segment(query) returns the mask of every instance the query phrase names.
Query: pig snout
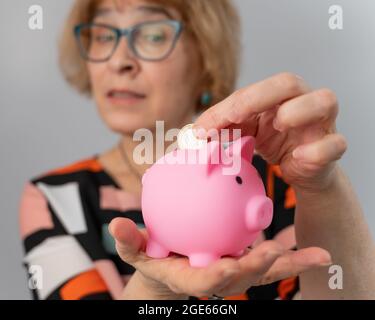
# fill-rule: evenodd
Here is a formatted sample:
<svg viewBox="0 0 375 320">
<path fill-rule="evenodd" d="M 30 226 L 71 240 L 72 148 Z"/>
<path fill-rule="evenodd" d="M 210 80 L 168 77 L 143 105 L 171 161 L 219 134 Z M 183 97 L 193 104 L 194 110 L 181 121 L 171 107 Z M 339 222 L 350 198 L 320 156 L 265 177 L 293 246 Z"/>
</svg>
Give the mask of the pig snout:
<svg viewBox="0 0 375 320">
<path fill-rule="evenodd" d="M 246 223 L 248 230 L 254 232 L 263 230 L 267 228 L 271 224 L 273 215 L 273 205 L 272 200 L 267 197 L 263 195 L 259 195 L 252 197 L 249 201 L 246 206 L 246 211 L 245 215 Z"/>
</svg>

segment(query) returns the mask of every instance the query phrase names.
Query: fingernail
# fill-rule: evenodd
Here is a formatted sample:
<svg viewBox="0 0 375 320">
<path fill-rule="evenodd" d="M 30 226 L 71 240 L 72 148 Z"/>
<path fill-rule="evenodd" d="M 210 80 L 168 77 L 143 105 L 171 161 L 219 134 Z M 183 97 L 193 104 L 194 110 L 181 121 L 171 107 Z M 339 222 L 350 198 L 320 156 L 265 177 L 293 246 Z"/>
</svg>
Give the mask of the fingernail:
<svg viewBox="0 0 375 320">
<path fill-rule="evenodd" d="M 112 230 L 112 226 L 111 222 L 108 226 L 108 230 L 111 235 L 112 237 L 113 235 Z"/>
<path fill-rule="evenodd" d="M 281 126 L 281 125 L 278 119 L 276 118 L 274 118 L 273 122 L 273 126 L 276 130 L 281 132 L 283 129 Z"/>
<path fill-rule="evenodd" d="M 207 137 L 207 133 L 205 129 L 199 126 L 195 126 L 194 124 L 193 129 L 193 131 L 195 135 L 198 139 L 206 139 Z"/>
<path fill-rule="evenodd" d="M 320 266 L 324 267 L 332 265 L 334 263 L 330 260 L 328 261 L 326 261 L 319 264 Z"/>
</svg>

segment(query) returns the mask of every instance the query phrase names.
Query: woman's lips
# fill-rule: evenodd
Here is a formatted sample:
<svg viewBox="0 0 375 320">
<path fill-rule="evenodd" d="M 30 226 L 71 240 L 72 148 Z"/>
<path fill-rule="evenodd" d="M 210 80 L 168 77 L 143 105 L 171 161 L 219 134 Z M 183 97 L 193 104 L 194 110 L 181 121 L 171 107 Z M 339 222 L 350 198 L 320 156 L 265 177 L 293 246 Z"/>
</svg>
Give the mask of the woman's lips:
<svg viewBox="0 0 375 320">
<path fill-rule="evenodd" d="M 107 97 L 111 103 L 111 104 L 118 105 L 132 105 L 140 102 L 140 101 L 146 97 L 144 94 L 141 94 L 133 91 L 125 90 L 112 90 L 108 92 Z"/>
</svg>

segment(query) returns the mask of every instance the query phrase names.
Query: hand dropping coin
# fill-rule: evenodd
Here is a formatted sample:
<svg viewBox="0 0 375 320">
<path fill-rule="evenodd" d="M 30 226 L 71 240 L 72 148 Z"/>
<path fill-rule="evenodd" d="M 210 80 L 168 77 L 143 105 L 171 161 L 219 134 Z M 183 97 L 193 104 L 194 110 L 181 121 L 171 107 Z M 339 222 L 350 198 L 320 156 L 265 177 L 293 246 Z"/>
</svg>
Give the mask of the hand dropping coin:
<svg viewBox="0 0 375 320">
<path fill-rule="evenodd" d="M 180 131 L 177 137 L 177 141 L 179 149 L 200 149 L 206 145 L 208 140 L 204 139 L 198 139 L 195 135 L 193 128 L 193 124 L 188 124 L 183 127 Z"/>
</svg>

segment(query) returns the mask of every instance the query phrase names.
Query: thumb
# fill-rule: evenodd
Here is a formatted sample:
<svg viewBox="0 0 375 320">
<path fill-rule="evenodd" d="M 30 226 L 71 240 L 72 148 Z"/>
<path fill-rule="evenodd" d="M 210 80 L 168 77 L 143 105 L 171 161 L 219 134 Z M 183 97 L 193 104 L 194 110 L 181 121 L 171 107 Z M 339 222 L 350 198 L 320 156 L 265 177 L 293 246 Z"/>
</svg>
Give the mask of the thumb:
<svg viewBox="0 0 375 320">
<path fill-rule="evenodd" d="M 127 218 L 114 218 L 109 225 L 109 231 L 111 235 L 112 235 L 116 242 L 116 248 L 120 257 L 127 263 L 132 264 L 136 262 L 139 258 L 138 256 L 140 251 L 144 251 L 146 244 L 146 239 L 144 233 L 139 231 L 135 223 L 131 220 Z"/>
</svg>

